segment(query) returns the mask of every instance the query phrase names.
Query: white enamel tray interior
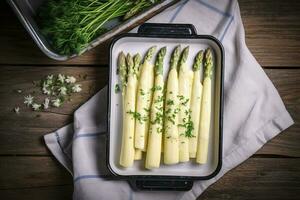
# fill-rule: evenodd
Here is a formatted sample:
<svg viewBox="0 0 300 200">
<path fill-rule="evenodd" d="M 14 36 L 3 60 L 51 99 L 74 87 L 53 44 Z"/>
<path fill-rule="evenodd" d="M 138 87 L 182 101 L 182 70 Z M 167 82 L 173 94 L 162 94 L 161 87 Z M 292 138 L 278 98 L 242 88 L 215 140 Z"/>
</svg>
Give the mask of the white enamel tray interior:
<svg viewBox="0 0 300 200">
<path fill-rule="evenodd" d="M 111 99 L 109 111 L 110 112 L 109 141 L 109 163 L 111 168 L 116 174 L 123 175 L 148 175 L 171 176 L 190 176 L 194 177 L 207 176 L 213 173 L 216 169 L 218 164 L 220 135 L 219 131 L 220 97 L 221 71 L 221 51 L 218 45 L 214 41 L 207 39 L 174 39 L 158 38 L 136 37 L 123 37 L 116 42 L 112 48 L 111 56 L 112 62 L 111 60 L 110 89 Z M 182 49 L 188 45 L 190 48 L 188 60 L 188 66 L 192 68 L 193 61 L 196 54 L 200 49 L 204 50 L 208 47 L 213 49 L 215 61 L 215 70 L 213 80 L 213 84 L 212 113 L 211 120 L 212 120 L 210 132 L 209 148 L 208 163 L 201 165 L 195 163 L 195 159 L 190 159 L 189 162 L 172 165 L 163 165 L 163 152 L 162 154 L 161 165 L 159 169 L 148 170 L 144 168 L 144 160 L 139 161 L 135 161 L 134 166 L 130 168 L 124 168 L 119 165 L 120 152 L 122 133 L 122 104 L 121 93 L 115 93 L 115 85 L 120 84 L 118 75 L 116 74 L 117 68 L 117 58 L 119 53 L 121 52 L 134 54 L 139 52 L 143 55 L 152 45 L 157 45 L 158 49 L 165 46 L 168 48 L 164 62 L 164 74 L 165 80 L 169 69 L 169 61 L 172 52 L 177 45 L 181 45 Z M 145 154 L 143 154 L 143 159 L 145 158 Z"/>
</svg>

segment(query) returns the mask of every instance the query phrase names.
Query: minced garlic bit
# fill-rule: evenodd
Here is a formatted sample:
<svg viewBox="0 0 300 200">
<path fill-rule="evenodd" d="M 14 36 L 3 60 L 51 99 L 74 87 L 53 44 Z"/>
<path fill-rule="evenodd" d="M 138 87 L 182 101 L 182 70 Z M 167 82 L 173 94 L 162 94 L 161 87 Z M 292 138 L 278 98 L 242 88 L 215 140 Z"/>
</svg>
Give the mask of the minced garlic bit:
<svg viewBox="0 0 300 200">
<path fill-rule="evenodd" d="M 33 103 L 32 105 L 32 109 L 35 111 L 40 110 L 41 106 L 41 104 Z"/>
<path fill-rule="evenodd" d="M 65 96 L 67 93 L 67 88 L 64 86 L 60 87 L 58 90 L 60 95 Z"/>
<path fill-rule="evenodd" d="M 24 105 L 25 103 L 28 107 L 29 106 L 33 104 L 33 101 L 34 97 L 29 94 L 29 95 L 24 97 Z"/>
<path fill-rule="evenodd" d="M 61 99 L 57 98 L 58 99 L 55 99 L 51 101 L 53 106 L 56 107 L 60 107 L 62 103 Z"/>
<path fill-rule="evenodd" d="M 59 74 L 58 75 L 58 81 L 61 81 L 59 82 L 64 83 L 65 81 L 65 75 Z"/>
<path fill-rule="evenodd" d="M 72 87 L 72 91 L 75 92 L 80 92 L 82 89 L 80 84 L 76 84 Z"/>
<path fill-rule="evenodd" d="M 65 80 L 66 83 L 75 83 L 76 82 L 76 78 L 73 76 L 67 76 L 67 78 Z"/>
<path fill-rule="evenodd" d="M 49 107 L 50 99 L 49 98 L 45 98 L 43 105 L 44 110 L 45 109 L 48 109 Z"/>
<path fill-rule="evenodd" d="M 51 91 L 49 87 L 49 84 L 47 84 L 47 80 L 46 82 L 43 82 L 42 90 L 44 94 L 49 95 L 51 94 Z"/>
<path fill-rule="evenodd" d="M 14 110 L 14 111 L 16 114 L 20 114 L 20 108 L 19 107 L 15 107 Z"/>
<path fill-rule="evenodd" d="M 47 76 L 47 80 L 53 80 L 53 75 L 52 74 Z"/>
</svg>

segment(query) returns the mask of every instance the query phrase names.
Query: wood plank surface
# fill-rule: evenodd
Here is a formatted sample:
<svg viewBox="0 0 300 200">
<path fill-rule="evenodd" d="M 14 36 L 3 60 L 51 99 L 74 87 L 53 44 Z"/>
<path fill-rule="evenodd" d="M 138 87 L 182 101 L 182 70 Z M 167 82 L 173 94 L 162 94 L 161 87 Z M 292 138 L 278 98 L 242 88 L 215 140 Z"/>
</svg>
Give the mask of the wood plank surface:
<svg viewBox="0 0 300 200">
<path fill-rule="evenodd" d="M 205 192 L 199 199 L 274 199 L 278 200 L 285 199 L 297 199 L 297 196 L 287 196 L 287 194 L 296 194 L 300 187 L 300 168 L 298 167 L 300 163 L 300 158 L 289 159 L 287 158 L 251 158 L 227 174 Z M 50 199 L 54 195 L 56 200 L 65 199 L 71 194 L 71 186 L 72 182 L 71 178 L 65 170 L 51 157 L 0 157 L 0 196 L 5 199 L 23 200 L 36 199 L 38 194 L 44 194 L 43 199 Z M 27 192 L 35 193 L 32 195 L 21 195 Z M 55 194 L 50 194 L 52 191 Z"/>
<path fill-rule="evenodd" d="M 245 27 L 246 38 L 246 42 L 250 50 L 258 61 L 263 66 L 292 67 L 296 67 L 300 66 L 300 60 L 298 59 L 300 55 L 300 11 L 300 0 L 288 0 L 284 1 L 280 0 L 261 0 L 257 1 L 249 0 L 238 0 L 240 6 L 242 19 Z"/>
<path fill-rule="evenodd" d="M 281 200 L 286 200 L 299 199 L 300 179 L 299 167 L 300 163 L 300 159 L 272 158 L 267 158 L 263 159 L 257 158 L 249 158 L 247 161 L 228 173 L 204 192 L 198 199 L 201 200 L 217 200 L 221 199 L 236 200 L 272 200 L 276 199 Z"/>
<path fill-rule="evenodd" d="M 69 185 L 60 185 L 54 186 L 40 187 L 28 188 L 14 189 L 10 189 L 0 190 L 1 199 L 2 198 L 4 198 L 8 200 L 70 200 L 72 199 L 73 187 L 70 183 Z"/>
<path fill-rule="evenodd" d="M 47 156 L 43 157 L 37 156 L 0 156 L 0 190 L 29 188 L 38 187 L 46 187 L 58 185 L 64 185 L 72 183 L 72 178 L 70 174 L 65 170 L 63 166 L 59 164 L 56 158 Z"/>
<path fill-rule="evenodd" d="M 300 59 L 298 59 L 300 55 L 300 22 L 300 1 L 296 0 L 290 0 L 286 1 L 278 0 L 265 0 L 261 1 L 239 0 L 239 2 L 246 32 L 246 40 L 250 49 L 261 65 L 266 67 L 271 66 L 300 66 Z M 0 34 L 0 64 L 29 64 L 48 65 L 50 64 L 83 65 L 87 64 L 92 65 L 107 64 L 108 60 L 108 44 L 101 45 L 80 57 L 67 62 L 60 62 L 54 61 L 46 57 L 38 48 L 24 29 L 5 1 L 0 1 L 0 18 L 6 20 L 0 20 L 0 27 L 2 27 Z"/>
</svg>

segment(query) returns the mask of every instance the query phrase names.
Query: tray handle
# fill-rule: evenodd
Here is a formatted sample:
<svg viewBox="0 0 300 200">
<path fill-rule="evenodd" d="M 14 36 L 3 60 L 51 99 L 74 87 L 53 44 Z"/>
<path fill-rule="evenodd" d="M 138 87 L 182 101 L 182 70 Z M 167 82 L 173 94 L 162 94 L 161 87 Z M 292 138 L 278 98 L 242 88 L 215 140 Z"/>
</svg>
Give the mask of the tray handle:
<svg viewBox="0 0 300 200">
<path fill-rule="evenodd" d="M 195 27 L 191 24 L 178 24 L 160 23 L 145 23 L 141 25 L 138 30 L 138 33 L 144 35 L 149 35 L 153 36 L 160 35 L 197 35 L 197 33 Z"/>
<path fill-rule="evenodd" d="M 134 180 L 130 180 L 129 182 L 133 189 L 138 190 L 154 190 L 159 191 L 157 190 L 163 191 L 167 191 L 171 190 L 176 191 L 187 191 L 191 189 L 193 185 L 193 181 L 185 180 L 168 180 L 162 179 L 150 180 L 146 180 L 132 179 Z"/>
</svg>

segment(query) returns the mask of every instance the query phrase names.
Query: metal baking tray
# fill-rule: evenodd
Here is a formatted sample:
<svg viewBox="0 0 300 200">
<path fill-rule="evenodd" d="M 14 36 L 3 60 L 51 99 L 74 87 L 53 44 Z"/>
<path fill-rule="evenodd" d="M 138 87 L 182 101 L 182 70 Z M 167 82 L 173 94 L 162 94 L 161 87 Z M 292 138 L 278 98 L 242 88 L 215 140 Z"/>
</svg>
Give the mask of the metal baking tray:
<svg viewBox="0 0 300 200">
<path fill-rule="evenodd" d="M 13 9 L 17 16 L 34 41 L 44 54 L 53 59 L 63 61 L 79 56 L 76 54 L 70 56 L 62 55 L 55 52 L 47 40 L 42 34 L 35 20 L 36 12 L 39 7 L 45 0 L 7 0 L 7 1 Z M 163 10 L 179 1 L 180 0 L 163 0 L 137 15 L 127 20 L 122 22 L 117 20 L 112 21 L 105 25 L 111 30 L 101 35 L 90 43 L 83 51 L 83 53 L 89 50 L 120 33 L 124 31 L 129 30 L 140 24 Z"/>
<path fill-rule="evenodd" d="M 108 95 L 109 99 L 108 104 L 108 131 L 107 154 L 107 164 L 112 174 L 121 179 L 129 180 L 135 188 L 142 189 L 157 190 L 189 190 L 193 184 L 193 180 L 206 180 L 215 176 L 220 170 L 222 163 L 222 138 L 223 106 L 223 91 L 224 53 L 223 48 L 220 42 L 212 36 L 206 35 L 197 35 L 193 25 L 187 24 L 149 24 L 141 25 L 137 33 L 129 33 L 120 35 L 113 40 L 110 47 L 110 62 L 109 85 Z M 192 67 L 194 57 L 199 50 L 210 47 L 213 51 L 215 62 L 215 69 L 213 78 L 212 119 L 209 143 L 209 149 L 208 162 L 202 166 L 195 163 L 194 158 L 189 162 L 172 165 L 164 165 L 162 161 L 160 168 L 152 170 L 148 170 L 144 168 L 144 160 L 140 161 L 135 161 L 134 166 L 130 168 L 124 168 L 119 165 L 122 129 L 122 98 L 120 93 L 114 93 L 115 85 L 119 83 L 119 78 L 116 73 L 117 69 L 117 60 L 118 54 L 122 51 L 134 54 L 138 52 L 144 55 L 148 48 L 156 44 L 159 49 L 164 46 L 168 47 L 164 65 L 164 77 L 166 78 L 169 66 L 168 61 L 175 46 L 180 45 L 183 47 L 190 46 L 190 51 L 187 65 Z"/>
</svg>

